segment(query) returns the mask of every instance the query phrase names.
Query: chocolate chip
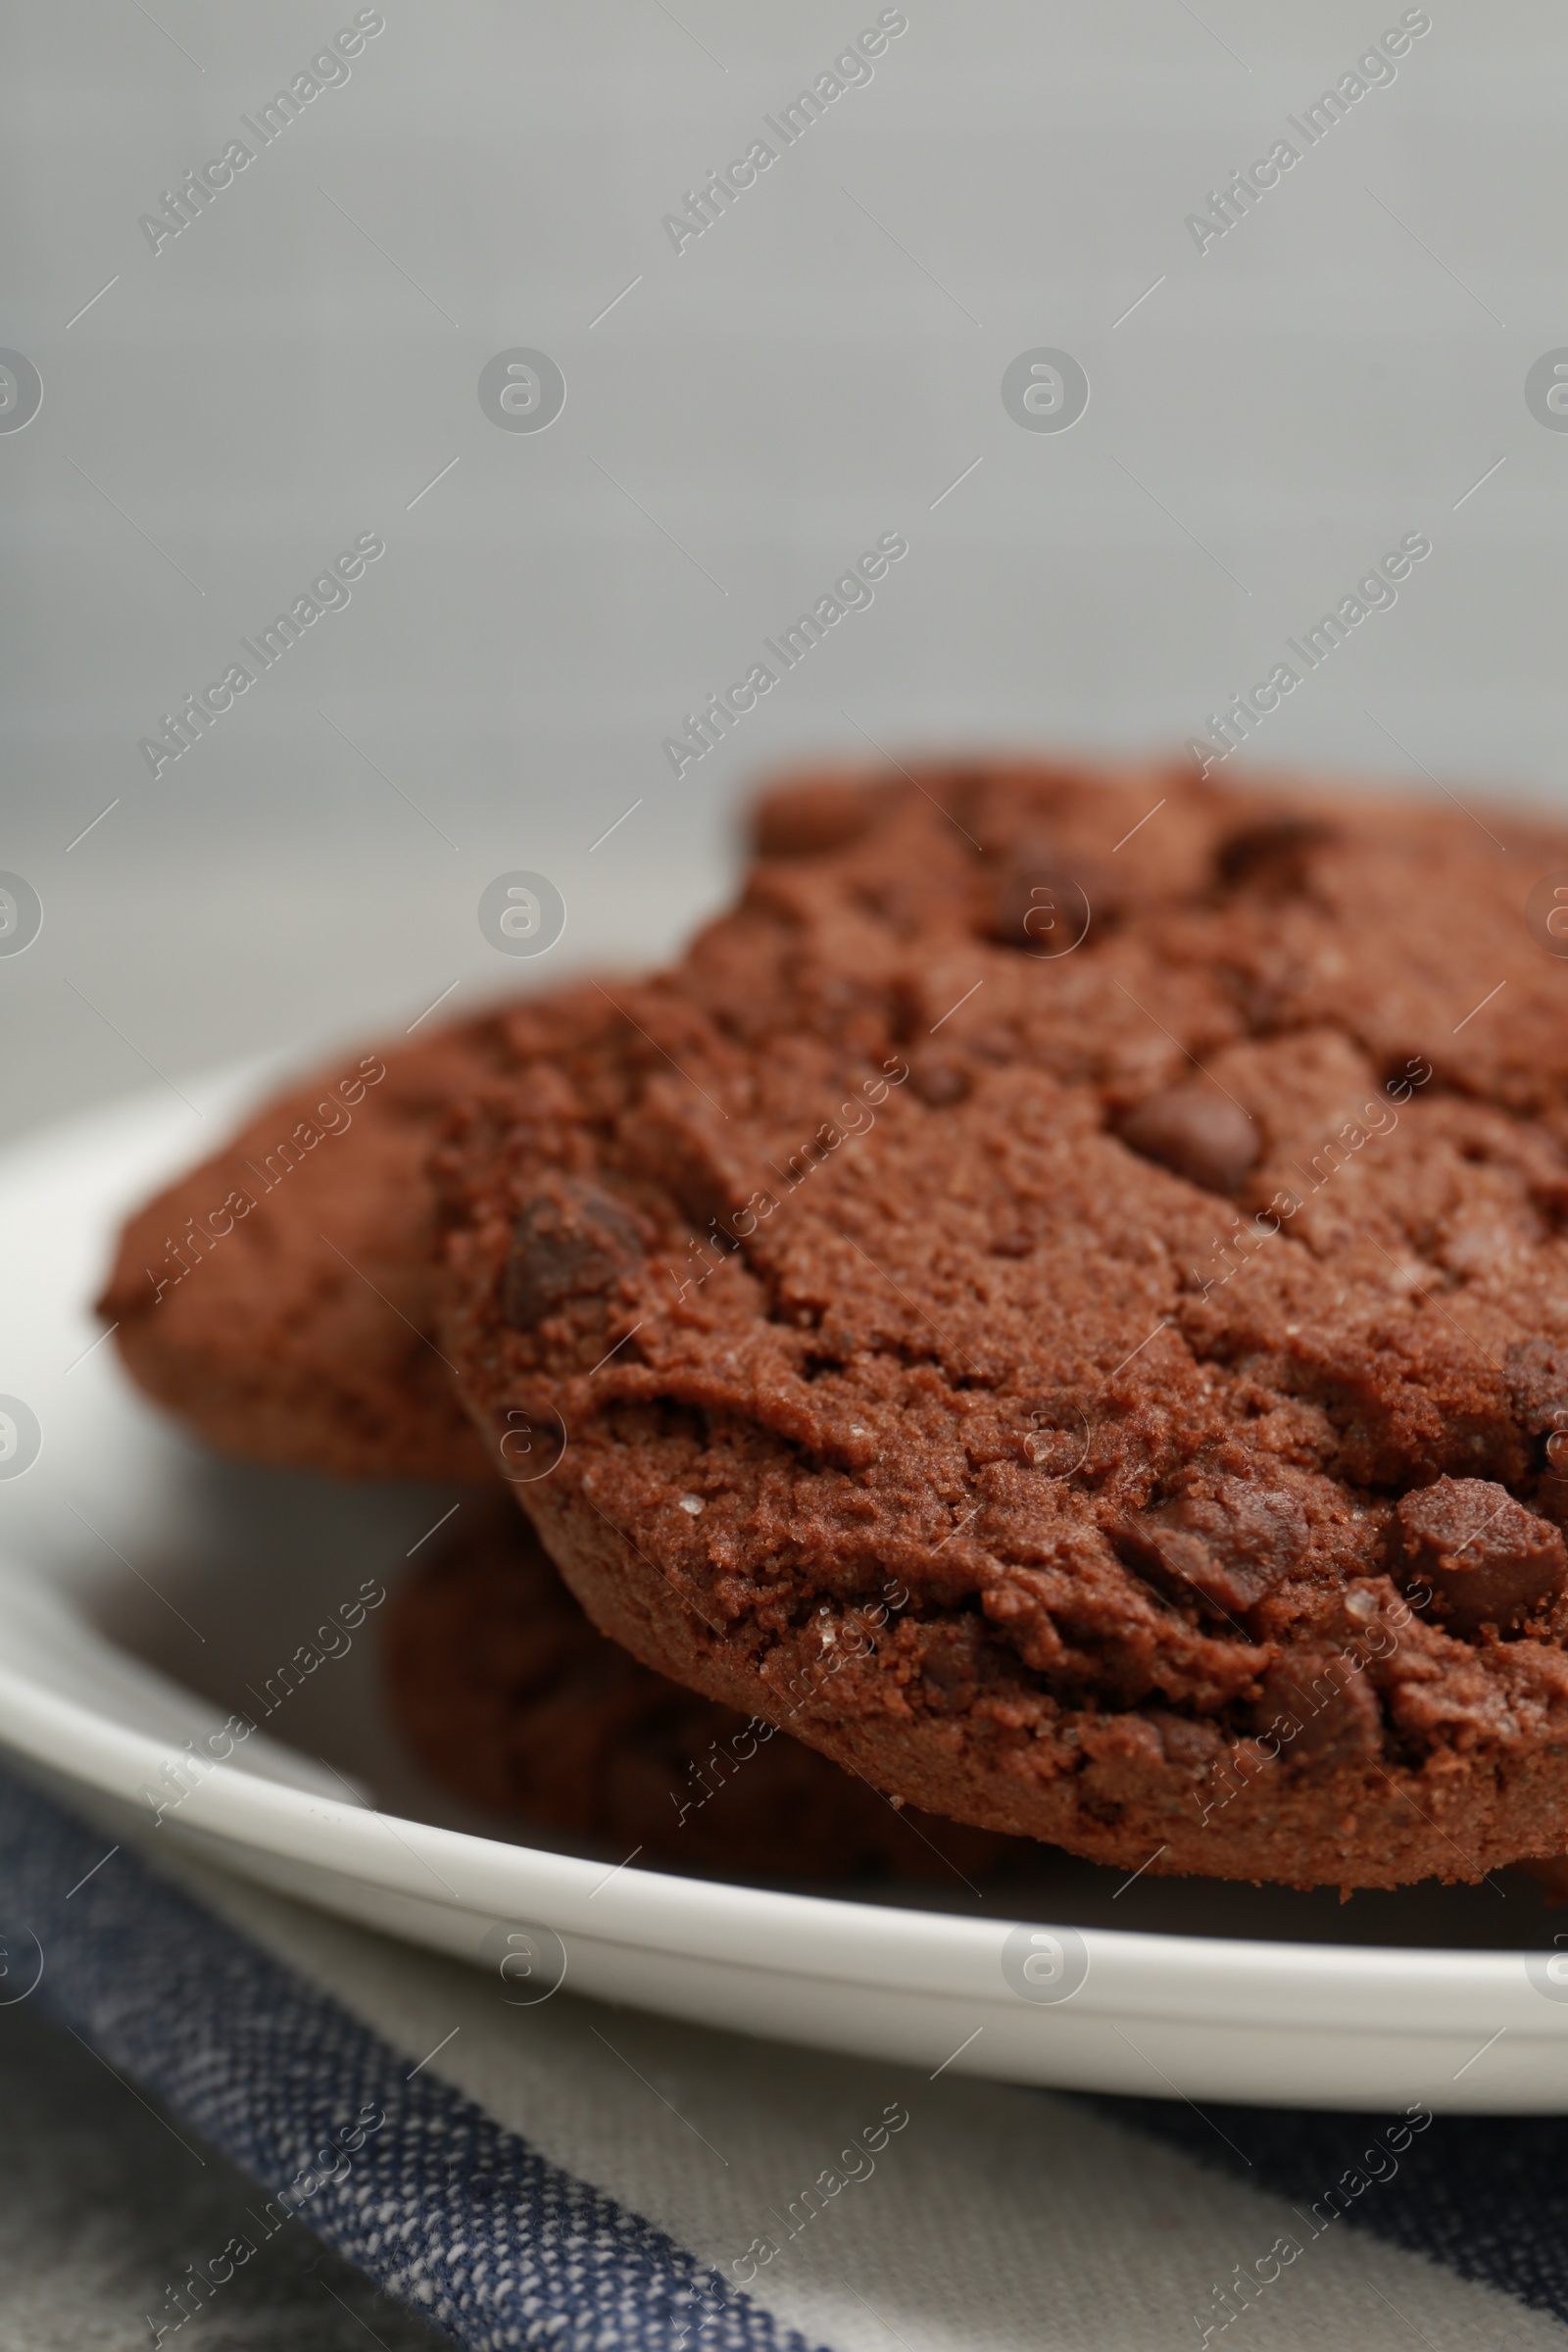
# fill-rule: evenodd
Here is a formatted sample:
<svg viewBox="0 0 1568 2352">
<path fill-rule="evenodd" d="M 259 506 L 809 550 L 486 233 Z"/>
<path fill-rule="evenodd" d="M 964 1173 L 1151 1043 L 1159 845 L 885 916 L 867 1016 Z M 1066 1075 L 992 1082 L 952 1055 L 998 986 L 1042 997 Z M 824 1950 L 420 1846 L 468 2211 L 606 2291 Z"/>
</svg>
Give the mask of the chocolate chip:
<svg viewBox="0 0 1568 2352">
<path fill-rule="evenodd" d="M 1511 1628 L 1560 1592 L 1568 1578 L 1568 1550 L 1560 1529 L 1517 1501 L 1501 1485 L 1490 1480 L 1444 1478 L 1402 1498 L 1396 1506 L 1398 1533 L 1395 1540 L 1393 1565 L 1405 1583 L 1432 1587 L 1455 1632 L 1473 1633 L 1486 1623 Z"/>
<path fill-rule="evenodd" d="M 955 1054 L 935 1052 L 920 1055 L 909 1055 L 910 1084 L 917 1097 L 931 1108 L 944 1108 L 956 1104 L 967 1098 L 971 1085 L 970 1073 L 961 1058 Z"/>
<path fill-rule="evenodd" d="M 1298 1502 L 1287 1489 L 1266 1488 L 1249 1480 L 1226 1478 L 1208 1495 L 1189 1494 L 1124 1521 L 1109 1532 L 1119 1555 L 1174 1599 L 1195 1598 L 1213 1614 L 1235 1618 L 1250 1609 L 1298 1566 L 1305 1551 L 1307 1531 Z"/>
<path fill-rule="evenodd" d="M 1039 958 L 1052 958 L 1071 952 L 1083 942 L 1091 924 L 1091 903 L 1080 881 L 1046 859 L 1025 857 L 1011 860 L 994 885 L 989 930 L 998 941 Z"/>
<path fill-rule="evenodd" d="M 1278 1738 L 1282 1759 L 1298 1764 L 1327 1768 L 1382 1752 L 1382 1720 L 1377 1694 L 1354 1662 L 1341 1653 L 1298 1646 L 1288 1649 L 1263 1678 L 1253 1717 L 1255 1731 Z"/>
<path fill-rule="evenodd" d="M 572 1299 L 602 1295 L 642 1262 L 643 1245 L 635 1221 L 620 1203 L 591 1185 L 569 1178 L 558 1178 L 521 1211 L 516 1221 L 503 1283 L 503 1314 L 514 1330 L 530 1331 Z"/>
<path fill-rule="evenodd" d="M 1118 1554 L 1173 1599 L 1199 1599 L 1215 1612 L 1226 1614 L 1249 1607 L 1261 1593 L 1249 1583 L 1231 1576 L 1216 1561 L 1201 1537 L 1156 1512 L 1118 1524 L 1110 1533 Z"/>
<path fill-rule="evenodd" d="M 1321 819 L 1284 815 L 1246 826 L 1226 837 L 1215 855 L 1215 872 L 1220 883 L 1227 888 L 1249 888 L 1273 896 L 1299 895 L 1308 883 L 1311 854 L 1338 839 L 1337 828 Z"/>
<path fill-rule="evenodd" d="M 1254 1122 L 1240 1104 L 1200 1079 L 1161 1089 L 1137 1105 L 1120 1123 L 1120 1140 L 1143 1156 L 1158 1161 L 1195 1184 L 1214 1192 L 1233 1192 L 1260 1156 L 1261 1140 Z"/>
</svg>

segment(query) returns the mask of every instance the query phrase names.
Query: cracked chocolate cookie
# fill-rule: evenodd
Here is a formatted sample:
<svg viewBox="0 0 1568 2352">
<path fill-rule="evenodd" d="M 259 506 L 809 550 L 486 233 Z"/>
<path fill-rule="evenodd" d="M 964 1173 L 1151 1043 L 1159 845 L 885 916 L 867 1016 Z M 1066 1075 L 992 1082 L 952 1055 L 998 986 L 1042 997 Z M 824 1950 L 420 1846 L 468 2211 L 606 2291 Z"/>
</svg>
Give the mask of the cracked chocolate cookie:
<svg viewBox="0 0 1568 2352">
<path fill-rule="evenodd" d="M 1568 970 L 1530 935 L 1523 900 L 1539 874 L 1568 865 L 1568 838 L 1508 815 L 1506 858 L 1460 812 L 1367 796 L 1225 791 L 1175 773 L 955 769 L 773 801 L 742 906 L 565 1051 L 467 1108 L 437 1159 L 449 1230 L 444 1340 L 482 1432 L 536 1427 L 549 1473 L 521 1490 L 545 1543 L 593 1620 L 651 1666 L 735 1709 L 776 1722 L 911 1804 L 1125 1867 L 1349 1886 L 1477 1877 L 1506 1859 L 1561 1851 L 1568 1815 L 1568 1600 L 1563 1591 L 1568 1434 Z"/>
<path fill-rule="evenodd" d="M 382 1660 L 394 1718 L 435 1780 L 491 1812 L 581 1837 L 655 1864 L 807 1881 L 882 1875 L 956 1885 L 992 1873 L 1011 1850 L 1006 1838 L 904 1809 L 768 1723 L 698 1695 L 643 1666 L 592 1627 L 521 1516 L 505 1498 L 464 1506 L 467 1527 L 393 1594 Z"/>
</svg>

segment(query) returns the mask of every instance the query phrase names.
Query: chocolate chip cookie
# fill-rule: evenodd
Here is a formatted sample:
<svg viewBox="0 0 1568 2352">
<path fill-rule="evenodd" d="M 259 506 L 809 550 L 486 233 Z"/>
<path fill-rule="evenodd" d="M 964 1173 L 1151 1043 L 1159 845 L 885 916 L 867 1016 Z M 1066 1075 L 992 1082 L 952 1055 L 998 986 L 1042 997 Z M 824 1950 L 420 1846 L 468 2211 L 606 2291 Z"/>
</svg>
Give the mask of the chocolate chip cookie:
<svg viewBox="0 0 1568 2352">
<path fill-rule="evenodd" d="M 649 1665 L 737 1710 L 778 1723 L 909 1803 L 1125 1867 L 1351 1886 L 1477 1877 L 1505 1859 L 1560 1851 L 1568 1816 L 1568 971 L 1526 923 L 1527 892 L 1568 859 L 1568 837 L 1535 822 L 1364 795 L 1223 790 L 1180 772 L 940 768 L 773 803 L 741 908 L 531 1076 L 484 1092 L 437 1157 L 449 1233 L 443 1340 L 483 1432 L 530 1431 L 529 1512 L 588 1614 Z"/>
<path fill-rule="evenodd" d="M 641 1665 L 591 1627 L 520 1513 L 504 1498 L 464 1505 L 465 1528 L 430 1564 L 396 1590 L 389 1612 L 383 1659 L 392 1711 L 410 1744 L 436 1781 L 490 1811 L 533 1827 L 566 1832 L 645 1862 L 798 1881 L 885 1875 L 957 1886 L 993 1872 L 1013 1849 L 1007 1838 L 904 1809 L 767 1723 L 703 1698 Z"/>
</svg>

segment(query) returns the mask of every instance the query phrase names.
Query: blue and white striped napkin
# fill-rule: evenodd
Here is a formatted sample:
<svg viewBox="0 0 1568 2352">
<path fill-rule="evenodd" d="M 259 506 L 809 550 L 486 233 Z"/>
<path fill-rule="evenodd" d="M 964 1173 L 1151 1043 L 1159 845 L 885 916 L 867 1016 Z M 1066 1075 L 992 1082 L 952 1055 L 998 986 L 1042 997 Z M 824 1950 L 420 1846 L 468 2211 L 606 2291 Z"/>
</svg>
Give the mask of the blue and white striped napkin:
<svg viewBox="0 0 1568 2352">
<path fill-rule="evenodd" d="M 0 1776 L 0 2005 L 25 2000 L 74 2033 L 190 2142 L 224 2155 L 257 2183 L 224 2237 L 193 2252 L 144 2324 L 152 2345 L 219 2341 L 224 2297 L 276 2230 L 294 2218 L 462 2346 L 609 2352 L 1151 2352 L 1165 2346 L 1515 2352 L 1568 2344 L 1568 2120 L 1330 2115 L 1057 2096 L 706 2031 L 572 1995 L 514 2006 L 503 1981 L 323 1916 L 166 1848 L 157 1869 L 10 1777 Z"/>
</svg>

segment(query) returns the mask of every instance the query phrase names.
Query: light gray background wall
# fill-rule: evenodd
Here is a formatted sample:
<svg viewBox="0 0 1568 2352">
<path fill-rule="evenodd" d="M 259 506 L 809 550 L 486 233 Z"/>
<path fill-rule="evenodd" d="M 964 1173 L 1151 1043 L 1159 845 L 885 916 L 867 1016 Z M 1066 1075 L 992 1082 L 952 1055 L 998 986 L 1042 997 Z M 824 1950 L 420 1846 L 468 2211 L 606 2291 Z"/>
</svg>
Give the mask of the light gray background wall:
<svg viewBox="0 0 1568 2352">
<path fill-rule="evenodd" d="M 6 708 L 0 858 L 42 895 L 42 936 L 0 966 L 5 1125 L 266 1047 L 406 1022 L 456 979 L 446 1009 L 587 956 L 658 953 L 724 889 L 733 805 L 759 770 L 788 757 L 986 744 L 1174 747 L 1408 530 L 1430 533 L 1433 557 L 1269 722 L 1259 755 L 1486 794 L 1560 795 L 1567 441 L 1527 411 L 1526 369 L 1568 337 L 1567 20 L 1546 5 L 1431 5 L 1432 31 L 1234 231 L 1200 256 L 1184 219 L 1401 17 L 1397 0 L 908 0 L 908 31 L 710 231 L 677 257 L 660 221 L 878 15 L 851 0 L 384 0 L 385 31 L 189 228 L 153 255 L 137 219 L 298 72 L 356 9 L 291 0 L 245 12 L 199 0 L 74 0 L 72 8 L 11 9 L 0 113 L 8 259 L 0 338 L 42 373 L 40 414 L 0 440 Z M 909 557 L 710 757 L 676 782 L 660 740 L 884 530 L 907 534 Z M 137 740 L 364 530 L 384 535 L 386 557 L 191 753 L 153 781 Z M 514 866 L 551 874 L 570 909 L 563 945 L 534 968 L 497 956 L 474 919 L 484 883 Z M 1038 345 L 1065 347 L 1089 371 L 1090 408 L 1068 433 L 1022 431 L 999 396 L 1005 364 Z M 544 433 L 500 431 L 475 397 L 483 363 L 516 345 L 543 348 L 565 373 L 566 409 Z"/>
</svg>

